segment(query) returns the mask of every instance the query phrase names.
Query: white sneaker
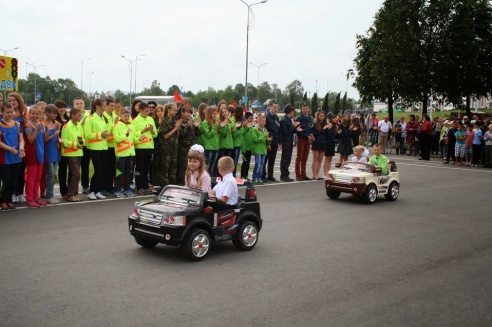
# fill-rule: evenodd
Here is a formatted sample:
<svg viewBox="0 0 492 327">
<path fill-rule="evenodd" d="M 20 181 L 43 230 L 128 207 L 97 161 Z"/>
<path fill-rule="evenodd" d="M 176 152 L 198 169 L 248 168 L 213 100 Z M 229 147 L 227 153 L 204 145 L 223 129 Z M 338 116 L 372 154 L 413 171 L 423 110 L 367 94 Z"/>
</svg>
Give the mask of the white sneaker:
<svg viewBox="0 0 492 327">
<path fill-rule="evenodd" d="M 88 195 L 88 199 L 91 200 L 97 200 L 97 198 L 95 194 L 93 193 L 95 192 L 90 192 Z"/>
<path fill-rule="evenodd" d="M 19 201 L 17 195 L 13 194 L 12 197 L 12 203 L 18 203 Z"/>
<path fill-rule="evenodd" d="M 54 198 L 49 198 L 51 199 L 47 199 L 46 202 L 49 204 L 59 204 L 60 202 L 60 201 Z"/>
<path fill-rule="evenodd" d="M 24 194 L 21 194 L 17 196 L 19 204 L 20 203 L 26 203 L 27 201 L 27 200 Z"/>
<path fill-rule="evenodd" d="M 95 194 L 95 197 L 99 199 L 106 199 L 106 196 L 103 195 L 99 192 Z"/>
</svg>

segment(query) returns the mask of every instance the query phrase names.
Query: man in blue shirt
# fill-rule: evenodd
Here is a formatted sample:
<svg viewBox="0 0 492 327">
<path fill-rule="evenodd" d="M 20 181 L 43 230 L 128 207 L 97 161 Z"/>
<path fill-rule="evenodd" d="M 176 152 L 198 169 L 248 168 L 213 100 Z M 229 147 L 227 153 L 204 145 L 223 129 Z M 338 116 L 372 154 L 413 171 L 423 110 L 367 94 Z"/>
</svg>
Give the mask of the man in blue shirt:
<svg viewBox="0 0 492 327">
<path fill-rule="evenodd" d="M 267 180 L 269 182 L 278 182 L 273 175 L 275 161 L 278 149 L 281 149 L 281 143 L 282 143 L 280 131 L 280 122 L 278 116 L 277 117 L 278 105 L 276 99 L 272 99 L 269 104 L 269 111 L 266 116 L 266 124 L 265 126 L 269 134 L 272 139 L 270 145 L 270 150 L 268 151 L 263 170 L 263 180 Z M 266 167 L 268 167 L 266 172 Z"/>
<path fill-rule="evenodd" d="M 294 113 L 294 108 L 288 103 L 284 109 L 285 114 L 283 118 L 280 122 L 280 133 L 282 141 L 282 152 L 280 166 L 281 175 L 280 176 L 280 180 L 286 182 L 290 182 L 294 180 L 289 177 L 289 168 L 291 161 L 292 157 L 293 145 L 293 141 L 294 135 L 296 131 L 302 131 L 302 128 L 298 127 L 300 124 L 300 122 L 293 122 L 292 117 Z"/>
</svg>

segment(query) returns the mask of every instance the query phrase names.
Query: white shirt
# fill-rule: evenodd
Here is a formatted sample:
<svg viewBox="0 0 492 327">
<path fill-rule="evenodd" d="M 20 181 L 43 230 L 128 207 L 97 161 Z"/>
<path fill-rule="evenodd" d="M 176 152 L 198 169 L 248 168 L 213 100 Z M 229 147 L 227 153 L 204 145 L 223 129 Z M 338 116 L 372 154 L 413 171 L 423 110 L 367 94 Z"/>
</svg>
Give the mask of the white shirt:
<svg viewBox="0 0 492 327">
<path fill-rule="evenodd" d="M 352 162 L 365 163 L 367 163 L 367 158 L 363 156 L 360 157 L 360 159 L 357 159 L 357 157 L 355 154 L 352 158 Z"/>
<path fill-rule="evenodd" d="M 380 128 L 380 132 L 384 133 L 388 133 L 392 126 L 390 121 L 386 122 L 385 120 L 381 120 L 380 122 L 379 120 L 378 127 Z"/>
<path fill-rule="evenodd" d="M 230 205 L 236 205 L 238 201 L 238 189 L 236 181 L 231 172 L 222 177 L 221 182 L 220 180 L 214 188 L 217 198 L 224 197 L 222 196 L 227 196 L 228 199 L 226 203 Z"/>
</svg>

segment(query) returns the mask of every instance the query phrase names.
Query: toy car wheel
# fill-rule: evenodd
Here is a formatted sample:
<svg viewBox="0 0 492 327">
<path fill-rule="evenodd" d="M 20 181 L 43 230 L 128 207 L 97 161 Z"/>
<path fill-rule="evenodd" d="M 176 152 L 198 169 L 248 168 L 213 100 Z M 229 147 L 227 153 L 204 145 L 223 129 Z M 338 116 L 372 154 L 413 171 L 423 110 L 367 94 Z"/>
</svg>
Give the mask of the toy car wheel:
<svg viewBox="0 0 492 327">
<path fill-rule="evenodd" d="M 137 244 L 145 248 L 151 248 L 155 247 L 158 243 L 158 242 L 151 241 L 142 237 L 138 235 L 135 235 L 134 238 Z"/>
<path fill-rule="evenodd" d="M 236 234 L 236 238 L 232 240 L 234 245 L 237 249 L 244 251 L 248 251 L 252 249 L 256 244 L 258 240 L 258 229 L 256 223 L 249 221 L 245 221 L 239 228 Z"/>
<path fill-rule="evenodd" d="M 187 236 L 182 244 L 182 248 L 183 254 L 191 260 L 195 261 L 199 261 L 204 259 L 208 252 L 211 244 L 211 240 L 208 232 L 202 229 L 193 229 Z"/>
<path fill-rule="evenodd" d="M 385 194 L 385 198 L 389 201 L 393 201 L 397 199 L 399 195 L 399 184 L 395 181 L 393 181 L 389 186 L 388 192 L 389 193 Z"/>
<path fill-rule="evenodd" d="M 364 201 L 369 204 L 370 204 L 374 203 L 377 197 L 377 190 L 375 185 L 372 184 L 367 186 L 366 191 L 364 195 Z"/>
<path fill-rule="evenodd" d="M 339 198 L 339 197 L 341 194 L 341 192 L 326 190 L 326 192 L 327 196 L 331 199 L 335 199 Z"/>
</svg>

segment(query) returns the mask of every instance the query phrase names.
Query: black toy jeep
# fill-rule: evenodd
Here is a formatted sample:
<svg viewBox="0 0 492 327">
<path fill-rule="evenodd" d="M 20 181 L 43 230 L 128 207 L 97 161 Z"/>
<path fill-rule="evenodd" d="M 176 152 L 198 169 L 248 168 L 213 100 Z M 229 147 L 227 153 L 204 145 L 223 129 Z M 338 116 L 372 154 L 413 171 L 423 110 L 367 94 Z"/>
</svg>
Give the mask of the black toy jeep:
<svg viewBox="0 0 492 327">
<path fill-rule="evenodd" d="M 209 204 L 215 200 L 206 192 L 181 186 L 171 185 L 166 186 L 155 199 L 138 202 L 134 204 L 133 213 L 128 217 L 129 231 L 139 245 L 146 248 L 153 248 L 159 243 L 176 246 L 180 245 L 184 255 L 190 259 L 196 261 L 204 259 L 208 252 L 212 243 L 231 240 L 236 248 L 245 251 L 251 250 L 257 244 L 259 232 L 262 226 L 262 221 L 260 213 L 260 206 L 257 200 L 253 183 L 238 180 L 238 184 L 246 186 L 245 197 L 240 199 L 236 208 L 225 211 L 214 211 Z"/>
</svg>

